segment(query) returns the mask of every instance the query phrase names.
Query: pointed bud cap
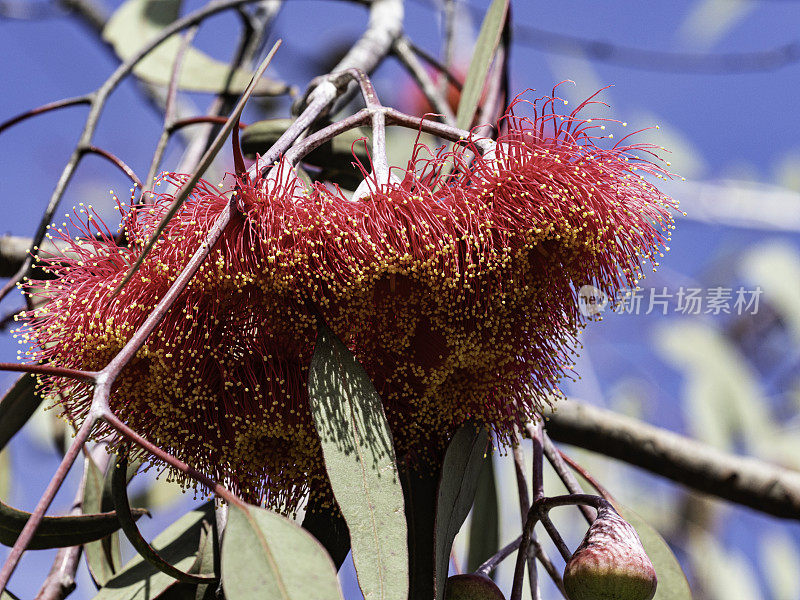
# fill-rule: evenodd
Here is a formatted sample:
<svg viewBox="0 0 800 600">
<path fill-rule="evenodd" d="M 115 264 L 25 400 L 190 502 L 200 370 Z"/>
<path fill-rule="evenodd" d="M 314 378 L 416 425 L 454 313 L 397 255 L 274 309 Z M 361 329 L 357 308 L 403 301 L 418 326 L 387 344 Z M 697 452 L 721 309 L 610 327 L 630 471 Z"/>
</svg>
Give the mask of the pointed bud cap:
<svg viewBox="0 0 800 600">
<path fill-rule="evenodd" d="M 598 516 L 589 529 L 583 541 L 566 565 L 563 579 L 565 589 L 569 600 L 651 600 L 655 595 L 657 580 L 655 571 L 633 527 L 611 507 L 603 507 L 598 510 Z"/>
</svg>

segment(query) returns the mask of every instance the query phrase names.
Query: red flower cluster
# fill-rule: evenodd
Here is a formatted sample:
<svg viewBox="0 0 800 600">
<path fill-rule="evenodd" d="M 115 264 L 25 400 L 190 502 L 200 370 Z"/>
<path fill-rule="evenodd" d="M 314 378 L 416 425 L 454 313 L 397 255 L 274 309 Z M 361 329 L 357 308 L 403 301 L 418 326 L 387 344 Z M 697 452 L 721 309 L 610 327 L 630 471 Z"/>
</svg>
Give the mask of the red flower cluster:
<svg viewBox="0 0 800 600">
<path fill-rule="evenodd" d="M 468 418 L 485 423 L 503 440 L 509 440 L 516 424 L 531 418 L 553 394 L 568 369 L 581 319 L 575 289 L 591 283 L 611 294 L 637 281 L 641 259 L 651 259 L 668 237 L 672 204 L 648 179 L 667 175 L 659 166 L 641 157 L 650 147 L 617 145 L 605 151 L 594 144 L 595 121 L 551 114 L 554 100 L 546 97 L 530 120 L 506 115 L 507 132 L 490 151 L 472 160 L 473 145 L 420 158 L 428 150 L 418 144 L 402 182 L 376 185 L 368 197 L 354 203 L 339 190 L 320 185 L 308 190 L 283 163 L 266 179 L 237 185 L 239 212 L 177 303 L 115 383 L 110 406 L 131 426 L 153 442 L 224 483 L 248 499 L 291 511 L 314 481 L 324 481 L 321 454 L 308 407 L 306 379 L 316 335 L 316 311 L 363 364 L 381 394 L 400 454 L 420 458 L 442 447 L 454 429 Z M 100 240 L 63 237 L 71 246 L 71 254 L 47 261 L 56 279 L 28 284 L 49 300 L 27 316 L 26 337 L 39 348 L 30 358 L 82 369 L 101 369 L 139 327 L 205 236 L 230 197 L 201 182 L 169 225 L 151 254 L 117 298 L 109 297 L 170 205 L 169 195 L 157 197 L 155 205 L 132 208 L 124 218 L 128 247 L 118 246 L 107 233 Z M 80 420 L 90 405 L 87 385 L 47 377 L 48 392 L 59 398 L 69 419 Z M 455 162 L 458 174 L 442 179 L 442 167 Z M 165 179 L 178 186 L 187 176 L 172 174 Z"/>
</svg>

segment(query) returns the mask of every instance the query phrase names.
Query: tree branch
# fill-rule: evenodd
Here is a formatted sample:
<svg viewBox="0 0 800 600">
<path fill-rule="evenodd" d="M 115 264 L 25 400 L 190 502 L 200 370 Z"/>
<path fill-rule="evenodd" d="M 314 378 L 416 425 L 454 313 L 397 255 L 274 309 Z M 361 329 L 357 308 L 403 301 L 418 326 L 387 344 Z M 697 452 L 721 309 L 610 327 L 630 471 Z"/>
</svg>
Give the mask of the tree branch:
<svg viewBox="0 0 800 600">
<path fill-rule="evenodd" d="M 558 403 L 557 410 L 547 413 L 547 431 L 554 440 L 588 449 L 626 462 L 713 496 L 783 518 L 800 520 L 800 472 L 777 466 L 755 458 L 732 455 L 691 439 L 606 410 L 590 406 L 574 400 Z"/>
</svg>

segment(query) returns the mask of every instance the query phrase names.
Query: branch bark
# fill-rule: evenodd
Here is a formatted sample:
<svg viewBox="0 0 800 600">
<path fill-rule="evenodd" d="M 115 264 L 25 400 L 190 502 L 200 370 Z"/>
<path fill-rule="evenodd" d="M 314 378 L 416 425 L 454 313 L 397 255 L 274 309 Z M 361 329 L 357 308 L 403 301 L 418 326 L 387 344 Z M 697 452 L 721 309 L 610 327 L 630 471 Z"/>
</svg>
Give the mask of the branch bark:
<svg viewBox="0 0 800 600">
<path fill-rule="evenodd" d="M 557 410 L 547 413 L 547 431 L 552 439 L 600 453 L 629 463 L 691 488 L 728 501 L 740 504 L 777 517 L 800 520 L 800 472 L 777 466 L 755 458 L 732 455 L 684 436 L 602 409 L 573 400 L 558 403 Z"/>
</svg>

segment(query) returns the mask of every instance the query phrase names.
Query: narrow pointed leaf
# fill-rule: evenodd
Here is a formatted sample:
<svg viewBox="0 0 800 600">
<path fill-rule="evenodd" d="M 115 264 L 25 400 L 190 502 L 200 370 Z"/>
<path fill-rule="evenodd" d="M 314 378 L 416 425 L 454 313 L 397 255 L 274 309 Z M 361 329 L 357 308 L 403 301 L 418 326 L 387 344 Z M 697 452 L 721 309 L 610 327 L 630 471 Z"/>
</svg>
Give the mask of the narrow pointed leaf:
<svg viewBox="0 0 800 600">
<path fill-rule="evenodd" d="M 615 503 L 615 507 L 623 518 L 633 526 L 640 538 L 643 546 L 655 569 L 658 580 L 657 590 L 653 600 L 692 600 L 692 594 L 685 576 L 676 557 L 663 537 L 638 514 L 628 507 Z"/>
<path fill-rule="evenodd" d="M 104 28 L 103 38 L 111 44 L 120 59 L 127 60 L 139 52 L 141 48 L 178 17 L 181 0 L 127 0 L 116 10 Z M 231 94 L 242 93 L 253 74 L 243 69 L 231 70 L 228 64 L 219 61 L 196 49 L 190 47 L 184 56 L 178 81 L 179 88 L 188 91 L 216 93 L 225 91 Z M 134 75 L 152 84 L 168 86 L 172 75 L 172 67 L 181 45 L 180 36 L 174 35 L 163 42 L 135 66 Z M 289 92 L 285 84 L 264 78 L 259 80 L 254 91 L 254 95 L 276 95 Z"/>
<path fill-rule="evenodd" d="M 114 575 L 115 569 L 121 566 L 118 562 L 115 566 L 110 543 L 109 537 L 104 539 L 91 542 L 84 545 L 86 560 L 91 576 L 99 586 L 105 585 Z M 104 475 L 97 466 L 91 456 L 87 456 L 85 462 L 85 472 L 82 511 L 88 514 L 101 512 L 103 508 Z M 118 545 L 118 537 L 112 534 L 116 538 L 114 542 Z"/>
<path fill-rule="evenodd" d="M 197 556 L 195 562 L 187 572 L 198 573 L 214 574 L 216 578 L 214 582 L 206 584 L 198 584 L 194 592 L 194 596 L 195 600 L 211 600 L 215 597 L 218 585 L 219 573 L 216 572 L 216 564 L 218 560 L 216 546 L 215 534 L 216 528 L 209 524 L 205 524 L 200 539 Z"/>
<path fill-rule="evenodd" d="M 281 600 L 342 600 L 334 565 L 322 546 L 307 532 L 291 521 L 273 512 L 253 506 L 240 507 L 231 504 L 222 544 L 222 585 L 227 600 L 254 600 L 258 598 Z"/>
<path fill-rule="evenodd" d="M 473 504 L 480 474 L 485 462 L 491 459 L 487 455 L 490 439 L 485 429 L 467 422 L 456 432 L 446 452 L 442 468 L 437 498 L 435 536 L 435 568 L 436 600 L 444 598 L 444 588 L 448 573 L 449 561 L 453 542 Z"/>
<path fill-rule="evenodd" d="M 463 86 L 456 116 L 457 126 L 463 129 L 470 129 L 479 104 L 488 72 L 496 50 L 498 46 L 508 13 L 510 0 L 493 0 L 484 18 L 475 46 L 472 59 Z"/>
<path fill-rule="evenodd" d="M 497 490 L 493 462 L 489 456 L 484 464 L 479 476 L 472 512 L 472 517 L 469 530 L 467 572 L 473 572 L 485 561 L 499 550 L 499 522 Z"/>
<path fill-rule="evenodd" d="M 309 369 L 309 393 L 312 414 L 321 441 L 326 468 L 334 494 L 348 526 L 354 562 L 360 587 L 366 599 L 406 599 L 408 592 L 409 580 L 406 519 L 404 512 L 403 494 L 398 475 L 392 438 L 379 396 L 363 368 L 351 353 L 326 326 L 320 325 L 314 354 Z"/>
<path fill-rule="evenodd" d="M 190 569 L 196 561 L 196 555 L 204 523 L 212 523 L 214 518 L 214 501 L 210 501 L 184 515 L 155 538 L 151 543 L 152 547 L 166 560 L 175 567 L 184 570 Z M 141 556 L 137 555 L 99 591 L 93 600 L 153 600 L 175 583 L 175 579 L 158 570 Z"/>
<path fill-rule="evenodd" d="M 36 380 L 34 375 L 27 373 L 20 377 L 0 402 L 0 449 L 4 448 L 9 441 L 35 413 L 43 399 L 36 392 Z"/>
<path fill-rule="evenodd" d="M 8 448 L 0 451 L 0 499 L 8 499 L 10 492 L 12 477 L 12 465 Z"/>
<path fill-rule="evenodd" d="M 102 539 L 120 528 L 120 523 L 115 512 L 107 512 L 98 514 L 58 517 L 45 517 L 39 527 L 28 549 L 39 549 L 65 547 L 79 545 L 92 541 Z M 0 544 L 12 547 L 31 514 L 18 510 L 0 502 Z M 147 512 L 141 509 L 133 509 L 132 514 L 137 519 Z"/>
</svg>

